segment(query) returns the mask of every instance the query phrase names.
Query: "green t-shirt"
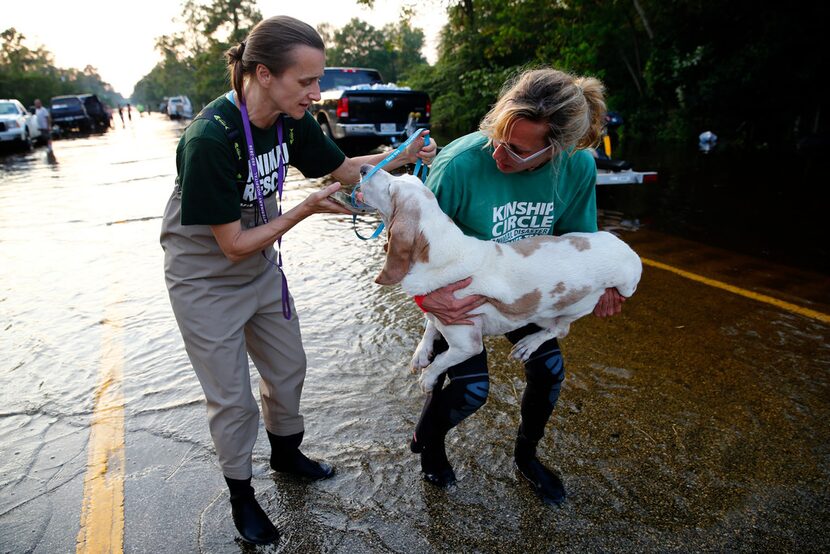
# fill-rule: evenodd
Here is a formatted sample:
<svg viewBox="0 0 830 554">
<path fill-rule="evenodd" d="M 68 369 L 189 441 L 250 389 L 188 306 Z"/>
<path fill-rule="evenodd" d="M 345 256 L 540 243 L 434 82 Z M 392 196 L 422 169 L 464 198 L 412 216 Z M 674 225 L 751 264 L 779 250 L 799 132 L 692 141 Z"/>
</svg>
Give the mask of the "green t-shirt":
<svg viewBox="0 0 830 554">
<path fill-rule="evenodd" d="M 546 164 L 534 170 L 508 174 L 499 171 L 492 157 L 494 149 L 486 144 L 488 139 L 479 131 L 460 138 L 444 147 L 433 163 L 426 184 L 435 194 L 442 209 L 468 236 L 505 243 L 536 235 L 559 235 L 571 232 L 597 232 L 596 197 L 596 165 L 590 153 L 584 150 L 562 153 Z"/>
<path fill-rule="evenodd" d="M 232 143 L 219 123 L 198 118 L 186 130 L 179 142 L 176 154 L 178 181 L 181 188 L 181 224 L 186 225 L 217 225 L 239 220 L 242 209 L 255 205 L 256 197 L 250 172 L 246 170 L 239 179 L 239 162 Z M 276 193 L 278 179 L 278 161 L 282 155 L 286 164 L 295 167 L 306 177 L 320 177 L 331 173 L 343 163 L 345 156 L 331 140 L 325 136 L 311 114 L 307 112 L 299 121 L 283 115 L 283 144 L 278 148 L 276 126 L 263 130 L 251 124 L 251 128 L 260 180 L 265 198 Z M 242 151 L 243 160 L 247 160 L 247 149 L 240 110 L 225 96 L 221 96 L 209 104 L 229 125 L 239 131 L 238 143 Z"/>
</svg>

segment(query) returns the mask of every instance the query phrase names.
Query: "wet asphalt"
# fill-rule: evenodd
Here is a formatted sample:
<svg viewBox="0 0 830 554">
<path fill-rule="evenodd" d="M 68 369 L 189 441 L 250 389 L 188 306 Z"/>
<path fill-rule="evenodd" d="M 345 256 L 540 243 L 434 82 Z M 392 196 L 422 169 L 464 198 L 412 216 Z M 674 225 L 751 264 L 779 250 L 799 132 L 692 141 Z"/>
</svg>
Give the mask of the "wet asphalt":
<svg viewBox="0 0 830 554">
<path fill-rule="evenodd" d="M 419 481 L 415 461 L 402 440 L 392 446 L 400 460 L 399 493 L 421 510 L 414 524 L 397 525 L 393 506 L 389 513 L 370 498 L 353 502 L 327 494 L 328 483 L 309 484 L 271 474 L 262 462 L 254 483 L 268 512 L 273 515 L 284 536 L 278 545 L 256 548 L 234 540 L 223 483 L 210 456 L 193 452 L 189 445 L 139 432 L 130 433 L 126 512 L 126 551 L 294 552 L 826 552 L 830 546 L 830 426 L 830 329 L 826 324 L 648 267 L 636 296 L 626 303 L 623 315 L 607 321 L 589 317 L 578 322 L 563 342 L 569 373 L 541 458 L 563 476 L 569 497 L 561 507 L 542 506 L 510 464 L 511 438 L 499 430 L 501 420 L 515 421 L 523 375 L 516 364 L 500 364 L 493 372 L 493 387 L 477 438 L 455 430 L 449 437 L 449 455 L 459 469 L 459 484 L 446 492 Z M 623 236 L 642 256 L 830 313 L 830 284 L 824 276 L 769 264 L 641 229 Z M 340 468 L 340 474 L 358 471 L 358 479 L 372 480 L 371 454 L 364 452 L 359 467 Z M 488 491 L 477 483 L 477 472 L 501 472 L 501 487 Z M 509 347 L 504 339 L 489 339 L 490 359 L 505 359 Z"/>
<path fill-rule="evenodd" d="M 502 337 L 486 340 L 493 384 L 487 405 L 448 436 L 448 453 L 460 480 L 451 490 L 439 490 L 419 480 L 417 457 L 408 452 L 407 441 L 420 404 L 416 387 L 386 387 L 375 393 L 403 407 L 399 420 L 373 410 L 373 399 L 364 403 L 353 423 L 363 429 L 334 453 L 317 443 L 312 429 L 306 447 L 308 454 L 332 457 L 339 473 L 329 481 L 308 483 L 272 473 L 267 466 L 267 442 L 262 431 L 254 453 L 254 485 L 261 503 L 283 534 L 279 543 L 258 548 L 239 541 L 230 520 L 227 494 L 204 423 L 204 403 L 195 397 L 183 407 L 196 423 L 184 433 L 157 423 L 164 410 L 127 410 L 124 451 L 123 552 L 372 552 L 827 552 L 830 548 L 830 327 L 826 322 L 646 264 L 640 287 L 621 315 L 604 321 L 590 316 L 577 322 L 562 343 L 568 374 L 539 457 L 562 476 L 569 495 L 563 506 L 543 506 L 512 466 L 512 431 L 518 423 L 518 402 L 524 382 L 521 366 L 506 357 L 510 347 Z M 70 552 L 75 549 L 83 503 L 89 433 L 89 411 L 80 408 L 73 418 L 53 413 L 46 409 L 4 411 L 3 455 L 0 552 Z M 826 275 L 780 265 L 641 228 L 619 233 L 643 258 L 824 314 L 830 314 L 830 280 Z M 417 344 L 418 312 L 398 292 L 367 288 L 370 302 L 395 307 L 407 350 Z M 21 440 L 11 423 L 31 416 L 49 420 L 50 426 Z M 129 387 L 142 386 L 139 372 L 127 376 Z M 180 346 L 174 340 L 165 346 L 172 358 Z M 18 367 L 4 367 L 10 383 Z M 350 332 L 360 338 L 360 320 Z"/>
<path fill-rule="evenodd" d="M 509 463 L 509 437 L 487 432 L 474 441 L 458 432 L 451 433 L 449 451 L 459 470 L 459 484 L 451 491 L 438 490 L 418 480 L 416 459 L 407 452 L 402 428 L 390 454 L 400 459 L 397 493 L 423 512 L 407 515 L 417 523 L 397 524 L 394 512 L 367 499 L 352 501 L 327 493 L 330 483 L 309 483 L 271 474 L 266 467 L 266 448 L 261 437 L 254 484 L 262 504 L 284 534 L 277 545 L 254 547 L 235 538 L 225 488 L 211 453 L 179 436 L 164 437 L 127 420 L 124 552 L 783 552 L 826 552 L 830 544 L 830 493 L 827 486 L 830 457 L 830 351 L 828 325 L 647 267 L 638 293 L 615 320 L 584 319 L 564 342 L 569 373 L 542 458 L 562 475 L 570 496 L 561 507 L 542 506 Z M 685 243 L 682 256 L 666 251 L 677 239 L 641 231 L 626 237 L 641 255 L 682 265 L 683 259 L 701 258 L 686 268 L 813 306 L 829 314 L 826 278 L 774 266 Z M 3 552 L 67 552 L 78 529 L 80 474 L 66 484 L 34 498 L 3 515 Z M 493 369 L 494 386 L 484 419 L 515 419 L 520 369 L 504 366 Z M 333 479 L 372 480 L 372 452 L 363 452 Z M 502 472 L 503 486 L 495 491 L 482 490 L 475 477 L 480 466 Z M 51 513 L 35 543 L 33 534 L 7 534 Z M 506 353 L 505 340 L 488 340 L 491 359 Z M 69 439 L 81 455 L 86 436 Z"/>
</svg>

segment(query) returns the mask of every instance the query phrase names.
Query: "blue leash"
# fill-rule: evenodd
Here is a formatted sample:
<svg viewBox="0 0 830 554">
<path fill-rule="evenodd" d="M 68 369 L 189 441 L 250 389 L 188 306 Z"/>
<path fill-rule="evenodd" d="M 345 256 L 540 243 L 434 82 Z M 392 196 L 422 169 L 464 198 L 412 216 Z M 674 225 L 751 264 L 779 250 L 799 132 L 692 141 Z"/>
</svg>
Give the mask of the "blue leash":
<svg viewBox="0 0 830 554">
<path fill-rule="evenodd" d="M 362 183 L 370 178 L 384 166 L 397 157 L 402 152 L 417 138 L 422 134 L 420 129 L 411 135 L 400 145 L 369 171 L 354 188 L 351 194 L 351 201 L 353 206 L 358 207 L 363 207 L 356 197 L 356 195 Z M 356 236 L 362 240 L 369 240 L 377 238 L 384 229 L 384 224 L 382 221 L 370 237 L 364 237 L 358 232 L 356 227 L 357 215 L 353 214 L 353 225 Z M 425 182 L 428 171 L 428 166 L 419 158 L 415 164 L 414 175 L 418 177 Z M 427 134 L 424 139 L 425 146 L 429 144 L 429 136 Z"/>
</svg>

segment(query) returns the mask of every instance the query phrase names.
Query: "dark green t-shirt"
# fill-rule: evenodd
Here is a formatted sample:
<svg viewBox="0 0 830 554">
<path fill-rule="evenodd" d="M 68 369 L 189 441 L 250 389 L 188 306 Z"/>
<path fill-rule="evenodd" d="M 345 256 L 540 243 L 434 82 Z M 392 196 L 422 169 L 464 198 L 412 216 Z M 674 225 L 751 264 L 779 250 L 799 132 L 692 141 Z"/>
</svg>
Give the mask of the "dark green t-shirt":
<svg viewBox="0 0 830 554">
<path fill-rule="evenodd" d="M 181 188 L 181 224 L 186 225 L 214 225 L 232 222 L 241 219 L 241 208 L 255 205 L 256 197 L 250 172 L 246 170 L 240 179 L 238 157 L 225 131 L 219 123 L 198 118 L 186 130 L 179 142 L 176 154 L 178 181 Z M 265 198 L 276 193 L 278 179 L 278 163 L 281 155 L 286 163 L 296 168 L 306 177 L 320 177 L 331 173 L 343 163 L 345 155 L 321 130 L 311 114 L 307 112 L 299 121 L 283 115 L 283 143 L 278 147 L 276 126 L 269 129 L 251 128 L 260 180 Z M 209 104 L 227 123 L 239 131 L 238 143 L 242 151 L 243 160 L 247 160 L 247 149 L 240 110 L 224 95 Z"/>
<path fill-rule="evenodd" d="M 493 147 L 487 145 L 487 138 L 479 131 L 460 138 L 444 147 L 433 163 L 426 184 L 435 194 L 442 209 L 468 236 L 500 242 L 511 242 L 536 235 L 559 235 L 571 232 L 597 232 L 596 195 L 596 164 L 591 154 L 584 150 L 561 153 L 549 162 L 534 170 L 507 174 L 499 171 L 493 158 Z"/>
</svg>

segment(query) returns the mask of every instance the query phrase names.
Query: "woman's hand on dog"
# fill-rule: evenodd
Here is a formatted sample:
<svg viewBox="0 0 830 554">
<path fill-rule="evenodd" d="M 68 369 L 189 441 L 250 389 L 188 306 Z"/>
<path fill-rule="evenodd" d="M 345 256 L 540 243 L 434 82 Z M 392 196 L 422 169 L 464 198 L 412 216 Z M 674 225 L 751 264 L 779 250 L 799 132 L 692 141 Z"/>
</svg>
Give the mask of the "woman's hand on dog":
<svg viewBox="0 0 830 554">
<path fill-rule="evenodd" d="M 619 293 L 616 288 L 607 288 L 595 307 L 593 312 L 595 316 L 602 318 L 612 316 L 620 313 L 622 309 L 622 304 L 625 302 L 626 298 Z"/>
<path fill-rule="evenodd" d="M 421 306 L 423 310 L 434 315 L 445 325 L 461 324 L 466 325 L 473 325 L 472 317 L 469 312 L 485 303 L 488 299 L 479 295 L 471 295 L 457 298 L 454 293 L 458 290 L 465 288 L 472 282 L 472 277 L 467 278 L 436 290 L 424 296 Z"/>
<path fill-rule="evenodd" d="M 340 189 L 341 184 L 337 182 L 311 194 L 303 200 L 301 204 L 308 214 L 326 213 L 343 214 L 353 214 L 348 209 L 328 197 Z"/>
</svg>

